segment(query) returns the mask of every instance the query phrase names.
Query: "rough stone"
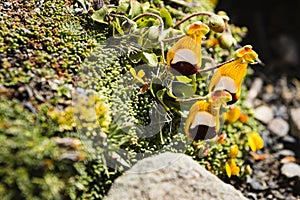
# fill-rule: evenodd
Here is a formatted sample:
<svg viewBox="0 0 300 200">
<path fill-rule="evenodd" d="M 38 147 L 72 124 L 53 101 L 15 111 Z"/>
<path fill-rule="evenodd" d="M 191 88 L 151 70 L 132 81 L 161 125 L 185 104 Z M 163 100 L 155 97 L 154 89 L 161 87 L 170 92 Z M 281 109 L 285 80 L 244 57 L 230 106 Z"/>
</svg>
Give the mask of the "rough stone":
<svg viewBox="0 0 300 200">
<path fill-rule="evenodd" d="M 192 200 L 210 199 L 211 200 L 223 200 L 227 199 L 234 200 L 242 200 L 247 199 L 241 192 L 235 189 L 232 185 L 224 183 L 216 176 L 209 172 L 190 157 L 184 154 L 168 153 L 170 152 L 141 160 L 130 169 L 122 176 L 116 179 L 111 188 L 105 200 L 129 200 L 136 199 L 159 200 L 183 200 L 187 199 Z"/>
</svg>

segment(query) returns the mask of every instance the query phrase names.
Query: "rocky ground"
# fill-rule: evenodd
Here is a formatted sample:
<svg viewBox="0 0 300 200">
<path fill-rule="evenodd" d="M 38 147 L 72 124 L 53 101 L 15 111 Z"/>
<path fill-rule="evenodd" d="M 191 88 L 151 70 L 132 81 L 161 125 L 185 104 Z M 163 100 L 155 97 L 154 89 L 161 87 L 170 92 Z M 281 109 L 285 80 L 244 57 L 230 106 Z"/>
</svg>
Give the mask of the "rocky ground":
<svg viewBox="0 0 300 200">
<path fill-rule="evenodd" d="M 228 181 L 241 191 L 247 197 L 254 200 L 259 199 L 289 199 L 291 200 L 300 199 L 300 150 L 299 146 L 300 126 L 300 106 L 300 84 L 299 79 L 284 75 L 274 78 L 258 72 L 251 79 L 247 84 L 250 90 L 248 100 L 249 105 L 254 107 L 256 118 L 266 125 L 263 133 L 263 137 L 265 142 L 265 148 L 257 154 L 252 155 L 247 161 L 253 166 L 253 173 L 250 177 L 243 181 L 233 180 Z"/>
<path fill-rule="evenodd" d="M 250 199 L 300 199 L 300 150 L 299 146 L 300 126 L 300 59 L 299 23 L 295 22 L 300 5 L 299 1 L 294 0 L 287 2 L 278 0 L 270 1 L 261 1 L 255 0 L 248 4 L 231 0 L 233 1 L 220 1 L 217 9 L 230 11 L 231 22 L 240 25 L 246 25 L 249 30 L 244 42 L 253 44 L 265 66 L 255 66 L 254 70 L 254 74 L 247 83 L 248 88 L 252 91 L 249 94 L 249 102 L 255 109 L 255 115 L 266 127 L 263 133 L 265 144 L 265 148 L 257 155 L 255 155 L 247 161 L 253 164 L 253 175 L 248 179 L 243 182 L 232 180 L 230 182 Z"/>
</svg>

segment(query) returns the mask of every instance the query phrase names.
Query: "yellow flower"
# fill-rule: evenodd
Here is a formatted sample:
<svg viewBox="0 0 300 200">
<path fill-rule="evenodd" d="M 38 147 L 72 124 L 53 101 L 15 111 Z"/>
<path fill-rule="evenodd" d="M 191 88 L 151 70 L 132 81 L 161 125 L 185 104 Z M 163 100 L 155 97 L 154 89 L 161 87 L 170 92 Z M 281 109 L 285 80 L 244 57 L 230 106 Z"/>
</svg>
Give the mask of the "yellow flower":
<svg viewBox="0 0 300 200">
<path fill-rule="evenodd" d="M 145 83 L 142 78 L 144 77 L 145 73 L 143 70 L 139 70 L 137 74 L 136 71 L 134 68 L 130 68 L 129 70 L 134 78 L 139 82 L 143 84 L 145 84 Z"/>
<path fill-rule="evenodd" d="M 226 162 L 225 167 L 225 169 L 227 174 L 229 178 L 233 175 L 238 175 L 240 171 L 240 169 L 236 164 L 234 159 L 230 159 Z"/>
<path fill-rule="evenodd" d="M 241 48 L 236 51 L 236 55 L 234 60 L 227 62 L 217 69 L 213 75 L 209 85 L 209 92 L 216 90 L 220 90 L 221 89 L 230 92 L 232 96 L 232 101 L 228 102 L 227 101 L 227 105 L 231 105 L 235 103 L 239 98 L 240 97 L 241 89 L 242 82 L 247 73 L 247 68 L 248 64 L 254 64 L 255 62 L 258 58 L 258 54 L 254 51 L 252 50 L 252 46 L 250 45 L 245 45 L 245 46 Z"/>
<path fill-rule="evenodd" d="M 54 109 L 48 112 L 49 117 L 53 120 L 57 122 L 58 124 L 59 131 L 64 132 L 62 131 L 69 130 L 73 130 L 73 129 L 76 125 L 75 121 L 74 120 L 74 110 L 72 106 L 68 106 L 63 110 Z"/>
<path fill-rule="evenodd" d="M 238 146 L 237 145 L 233 145 L 230 150 L 229 154 L 230 158 L 234 159 L 235 158 L 236 158 L 239 152 Z"/>
<path fill-rule="evenodd" d="M 241 112 L 241 111 L 239 106 L 236 106 L 232 108 L 225 113 L 225 121 L 229 122 L 231 124 L 235 122 L 240 118 Z"/>
<path fill-rule="evenodd" d="M 215 91 L 212 95 L 212 99 L 207 100 L 201 100 L 194 103 L 190 109 L 189 114 L 186 121 L 185 127 L 185 131 L 186 135 L 194 140 L 198 140 L 211 139 L 215 137 L 218 133 L 220 128 L 219 113 L 221 105 L 226 103 L 226 102 L 231 100 L 231 96 L 228 92 L 222 91 Z"/>
<path fill-rule="evenodd" d="M 187 31 L 187 35 L 182 38 L 175 43 L 170 49 L 167 54 L 167 63 L 170 70 L 174 73 L 178 75 L 182 75 L 187 76 L 192 75 L 198 72 L 198 71 L 201 66 L 202 60 L 201 47 L 201 43 L 205 36 L 210 30 L 208 26 L 200 21 L 198 21 L 193 23 L 189 26 Z"/>
<path fill-rule="evenodd" d="M 260 135 L 256 132 L 252 132 L 248 137 L 248 143 L 252 151 L 255 152 L 258 150 L 263 148 L 264 146 L 264 142 Z"/>
</svg>

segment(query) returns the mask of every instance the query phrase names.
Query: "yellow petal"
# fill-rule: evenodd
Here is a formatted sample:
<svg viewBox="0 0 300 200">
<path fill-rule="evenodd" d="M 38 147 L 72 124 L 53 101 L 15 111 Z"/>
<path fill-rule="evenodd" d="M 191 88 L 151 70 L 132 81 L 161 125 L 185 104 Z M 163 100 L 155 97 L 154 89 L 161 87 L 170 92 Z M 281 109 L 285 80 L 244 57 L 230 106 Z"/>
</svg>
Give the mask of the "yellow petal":
<svg viewBox="0 0 300 200">
<path fill-rule="evenodd" d="M 136 75 L 136 70 L 134 68 L 130 68 L 129 70 L 131 73 L 134 78 Z"/>
<path fill-rule="evenodd" d="M 201 22 L 201 21 L 197 21 L 193 23 L 188 27 L 187 34 L 188 35 L 194 37 L 192 38 L 196 38 L 197 42 L 201 42 L 202 39 L 206 37 L 205 36 L 210 30 L 208 26 L 204 23 Z"/>
<path fill-rule="evenodd" d="M 262 149 L 264 146 L 264 142 L 260 135 L 256 132 L 253 132 L 253 136 L 255 141 L 256 147 L 258 149 Z"/>
<path fill-rule="evenodd" d="M 185 127 L 185 131 L 186 135 L 190 136 L 189 129 L 190 127 L 193 122 L 194 122 L 195 116 L 198 112 L 204 111 L 210 113 L 211 113 L 211 104 L 207 102 L 202 100 L 203 101 L 199 101 L 195 103 L 194 103 L 190 109 L 189 114 L 186 121 Z"/>
<path fill-rule="evenodd" d="M 256 132 L 252 132 L 249 136 L 248 139 L 248 143 L 252 151 L 255 152 L 260 149 L 262 149 L 264 146 L 264 142 L 260 135 Z"/>
<path fill-rule="evenodd" d="M 237 121 L 239 118 L 241 114 L 241 111 L 239 106 L 235 106 L 235 107 L 231 109 L 225 113 L 225 120 L 231 124 Z"/>
<path fill-rule="evenodd" d="M 236 158 L 239 152 L 238 146 L 236 145 L 235 145 L 231 147 L 229 154 L 230 158 Z"/>
<path fill-rule="evenodd" d="M 231 168 L 228 162 L 226 162 L 225 167 L 226 172 L 228 177 L 230 178 L 231 176 Z"/>
<path fill-rule="evenodd" d="M 243 113 L 242 112 L 239 118 L 239 120 L 243 123 L 247 123 L 248 121 L 248 115 Z"/>
<path fill-rule="evenodd" d="M 182 38 L 175 43 L 168 52 L 167 55 L 167 63 L 170 68 L 171 64 L 171 63 L 174 58 L 176 52 L 181 49 L 181 50 L 184 49 L 190 50 L 195 54 L 193 55 L 197 55 L 197 66 L 200 67 L 202 62 L 201 45 L 202 44 L 198 44 L 195 40 L 188 36 L 186 36 Z"/>
<path fill-rule="evenodd" d="M 258 54 L 254 51 L 252 50 L 252 46 L 250 45 L 245 45 L 245 46 L 241 48 L 236 51 L 236 56 L 240 58 L 248 63 L 254 63 L 258 58 Z"/>
<path fill-rule="evenodd" d="M 137 75 L 139 78 L 143 78 L 145 74 L 144 70 L 139 70 Z"/>
<path fill-rule="evenodd" d="M 251 134 L 248 138 L 248 142 L 249 146 L 253 152 L 256 152 L 257 149 L 256 148 L 255 142 L 253 138 L 252 136 L 251 138 Z"/>
<path fill-rule="evenodd" d="M 231 167 L 231 171 L 232 175 L 238 175 L 240 171 L 240 168 L 238 166 L 236 166 L 232 168 Z"/>
</svg>

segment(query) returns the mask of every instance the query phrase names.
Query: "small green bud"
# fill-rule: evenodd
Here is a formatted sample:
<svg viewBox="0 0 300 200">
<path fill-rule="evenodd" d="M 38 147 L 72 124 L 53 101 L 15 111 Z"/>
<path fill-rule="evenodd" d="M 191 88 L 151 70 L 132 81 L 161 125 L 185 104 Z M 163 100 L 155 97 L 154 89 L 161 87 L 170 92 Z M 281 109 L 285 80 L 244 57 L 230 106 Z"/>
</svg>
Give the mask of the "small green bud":
<svg viewBox="0 0 300 200">
<path fill-rule="evenodd" d="M 226 33 L 226 32 L 222 34 L 218 37 L 219 46 L 220 44 L 221 48 L 227 49 L 236 44 L 236 41 L 230 33 Z"/>
<path fill-rule="evenodd" d="M 214 15 L 210 17 L 209 20 L 209 28 L 215 32 L 220 33 L 222 33 L 224 31 L 225 27 L 225 23 L 223 17 L 216 15 Z"/>
<path fill-rule="evenodd" d="M 152 40 L 157 40 L 160 34 L 159 33 L 159 27 L 157 26 L 151 26 L 148 31 L 148 35 L 147 33 L 149 39 Z"/>
</svg>

